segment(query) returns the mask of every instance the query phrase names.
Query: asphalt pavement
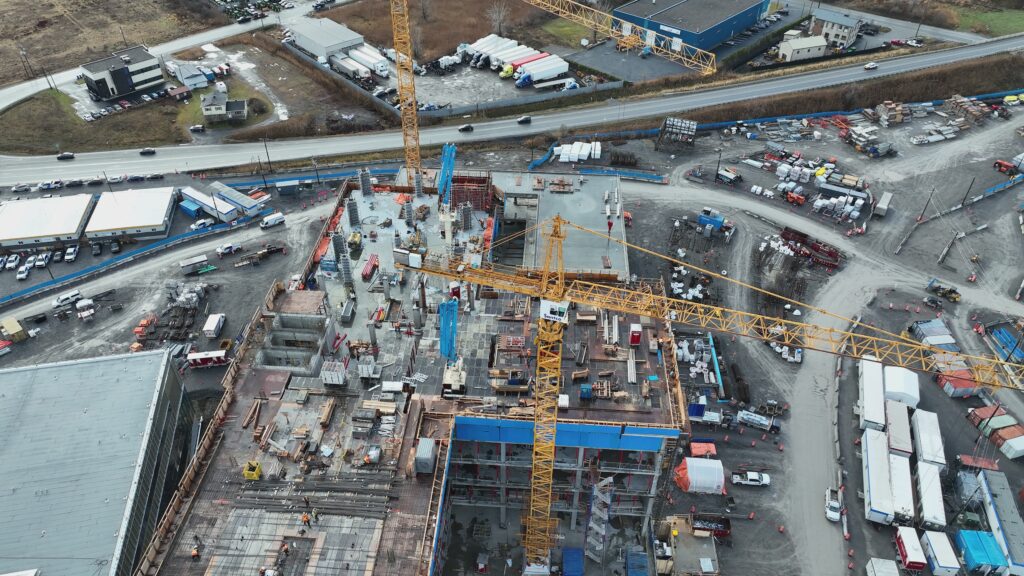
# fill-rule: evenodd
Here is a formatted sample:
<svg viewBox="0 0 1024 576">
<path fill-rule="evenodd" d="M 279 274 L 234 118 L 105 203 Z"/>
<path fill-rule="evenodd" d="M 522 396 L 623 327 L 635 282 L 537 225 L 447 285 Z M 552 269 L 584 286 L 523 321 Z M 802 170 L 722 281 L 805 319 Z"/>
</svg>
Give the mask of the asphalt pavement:
<svg viewBox="0 0 1024 576">
<path fill-rule="evenodd" d="M 906 56 L 882 61 L 878 70 L 865 71 L 860 64 L 740 84 L 719 88 L 632 101 L 607 102 L 601 105 L 535 116 L 531 125 L 518 125 L 513 118 L 476 124 L 474 133 L 460 133 L 454 125 L 421 130 L 420 142 L 424 145 L 517 138 L 557 130 L 563 127 L 580 128 L 627 120 L 678 113 L 697 108 L 732 102 L 766 98 L 776 95 L 856 82 L 869 78 L 898 74 L 1024 48 L 1024 35 L 1015 35 L 966 46 Z M 392 131 L 355 135 L 268 142 L 266 151 L 262 143 L 227 144 L 162 147 L 155 156 L 141 157 L 136 149 L 80 154 L 75 160 L 58 162 L 54 156 L 36 157 L 0 156 L 0 186 L 56 178 L 66 179 L 90 177 L 116 166 L 118 172 L 166 172 L 203 170 L 245 164 L 269 155 L 271 161 L 399 149 L 403 146 L 400 132 Z"/>
</svg>

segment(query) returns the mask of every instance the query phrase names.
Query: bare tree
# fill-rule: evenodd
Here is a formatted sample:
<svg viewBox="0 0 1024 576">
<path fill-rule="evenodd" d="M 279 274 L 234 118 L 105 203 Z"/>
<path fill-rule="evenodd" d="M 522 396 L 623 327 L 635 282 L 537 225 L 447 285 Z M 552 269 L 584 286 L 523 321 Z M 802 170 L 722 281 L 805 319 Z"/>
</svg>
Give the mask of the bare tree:
<svg viewBox="0 0 1024 576">
<path fill-rule="evenodd" d="M 422 17 L 425 22 L 430 20 L 429 19 L 432 8 L 433 0 L 419 0 L 420 8 Z"/>
<path fill-rule="evenodd" d="M 502 34 L 502 29 L 508 18 L 510 13 L 510 6 L 508 0 L 493 0 L 492 5 L 486 10 L 486 15 L 492 25 L 492 30 L 498 34 Z"/>
</svg>

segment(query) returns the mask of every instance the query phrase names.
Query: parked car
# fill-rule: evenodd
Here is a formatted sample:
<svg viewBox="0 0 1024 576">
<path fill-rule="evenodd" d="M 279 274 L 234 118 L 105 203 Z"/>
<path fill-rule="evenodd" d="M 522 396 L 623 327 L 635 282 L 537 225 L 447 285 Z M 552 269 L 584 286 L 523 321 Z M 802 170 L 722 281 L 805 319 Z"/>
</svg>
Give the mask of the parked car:
<svg viewBox="0 0 1024 576">
<path fill-rule="evenodd" d="M 204 229 L 214 225 L 217 222 L 211 218 L 204 218 L 197 221 L 190 226 L 190 229 L 194 231 Z"/>
<path fill-rule="evenodd" d="M 90 186 L 98 185 L 102 185 L 105 181 L 102 177 L 97 176 L 86 181 L 86 184 Z"/>
<path fill-rule="evenodd" d="M 50 181 L 42 182 L 38 185 L 38 190 L 50 190 L 63 188 L 64 184 L 62 180 L 54 180 Z"/>
<path fill-rule="evenodd" d="M 116 175 L 114 176 L 108 176 L 106 180 L 108 184 L 109 183 L 112 184 L 121 183 L 125 181 L 125 176 Z"/>
<path fill-rule="evenodd" d="M 82 115 L 83 120 L 87 122 L 91 122 L 95 120 L 95 117 L 90 113 L 86 113 Z"/>
<path fill-rule="evenodd" d="M 466 124 L 459 127 L 457 131 L 464 133 L 469 133 L 473 132 L 474 128 L 472 124 Z"/>
<path fill-rule="evenodd" d="M 11 187 L 11 192 L 18 193 L 26 193 L 32 190 L 31 185 L 18 183 Z"/>
<path fill-rule="evenodd" d="M 102 109 L 97 112 L 102 116 L 106 116 L 110 114 L 109 110 L 107 109 Z"/>
<path fill-rule="evenodd" d="M 63 260 L 67 263 L 70 263 L 75 261 L 77 257 L 79 249 L 77 245 L 72 245 L 66 249 Z"/>
<path fill-rule="evenodd" d="M 58 263 L 63 261 L 64 253 L 65 252 L 61 249 L 53 251 L 52 262 Z"/>
<path fill-rule="evenodd" d="M 216 249 L 216 253 L 221 256 L 229 255 L 242 250 L 242 246 L 238 244 L 229 242 L 224 244 L 220 246 Z"/>
<path fill-rule="evenodd" d="M 21 280 L 25 280 L 28 278 L 31 268 L 27 265 L 22 265 L 18 270 L 16 275 L 16 279 L 20 281 Z"/>
<path fill-rule="evenodd" d="M 732 475 L 732 484 L 736 485 L 759 486 L 770 487 L 770 478 L 768 474 L 759 472 L 745 471 L 747 472 L 734 472 Z"/>
<path fill-rule="evenodd" d="M 84 181 L 80 179 L 70 179 L 64 183 L 64 186 L 68 188 L 75 187 L 80 187 L 84 185 Z"/>
<path fill-rule="evenodd" d="M 43 268 L 47 267 L 50 262 L 52 257 L 51 253 L 48 251 L 40 254 L 36 257 L 35 266 L 37 268 Z"/>
<path fill-rule="evenodd" d="M 121 250 L 121 245 L 119 241 L 117 240 L 112 240 L 110 244 L 110 249 L 111 253 L 116 254 L 120 252 Z"/>
<path fill-rule="evenodd" d="M 121 105 L 117 104 L 116 103 L 113 107 L 114 112 L 120 112 L 124 110 L 124 109 Z"/>
<path fill-rule="evenodd" d="M 36 256 L 37 255 L 29 255 L 25 260 L 25 265 L 31 268 L 35 266 Z"/>
<path fill-rule="evenodd" d="M 72 152 L 62 152 L 57 155 L 57 159 L 60 160 L 72 160 L 75 158 L 75 154 Z"/>
<path fill-rule="evenodd" d="M 129 182 L 137 182 L 146 180 L 144 175 L 131 175 L 127 177 L 126 181 Z"/>
<path fill-rule="evenodd" d="M 91 256 L 98 256 L 102 254 L 102 244 L 98 242 L 90 244 Z"/>
<path fill-rule="evenodd" d="M 13 270 L 17 268 L 21 262 L 21 256 L 18 254 L 13 254 L 8 256 L 5 264 L 5 270 Z"/>
<path fill-rule="evenodd" d="M 146 180 L 160 180 L 164 178 L 164 174 L 160 173 L 152 173 L 154 174 L 149 174 L 145 176 Z"/>
<path fill-rule="evenodd" d="M 195 133 L 200 133 L 205 132 L 205 126 L 201 124 L 197 125 L 194 125 L 189 127 L 189 131 Z"/>
<path fill-rule="evenodd" d="M 825 493 L 825 513 L 826 519 L 833 522 L 837 522 L 841 520 L 841 506 L 838 497 L 838 491 L 833 488 L 826 488 Z"/>
<path fill-rule="evenodd" d="M 906 40 L 906 45 L 917 48 L 918 47 L 922 47 L 924 44 L 920 41 L 916 39 Z"/>
<path fill-rule="evenodd" d="M 0 271 L 4 270 L 6 265 L 7 260 L 7 256 L 3 255 L 0 255 Z"/>
<path fill-rule="evenodd" d="M 875 70 L 878 68 L 878 64 L 874 62 L 870 62 L 866 64 L 865 64 L 863 68 L 868 71 Z"/>
<path fill-rule="evenodd" d="M 251 16 L 246 15 L 244 15 L 236 19 L 237 24 L 243 24 L 248 22 L 252 20 Z"/>
<path fill-rule="evenodd" d="M 156 150 L 153 148 L 145 148 L 140 151 L 140 155 L 147 156 L 156 154 Z"/>
</svg>

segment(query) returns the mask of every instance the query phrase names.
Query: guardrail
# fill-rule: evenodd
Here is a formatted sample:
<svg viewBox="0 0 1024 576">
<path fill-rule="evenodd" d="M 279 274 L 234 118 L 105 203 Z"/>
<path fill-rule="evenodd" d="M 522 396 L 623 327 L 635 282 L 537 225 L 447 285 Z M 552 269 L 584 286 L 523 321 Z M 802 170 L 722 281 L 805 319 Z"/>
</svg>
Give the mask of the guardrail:
<svg viewBox="0 0 1024 576">
<path fill-rule="evenodd" d="M 242 217 L 231 222 L 218 224 L 204 229 L 187 232 L 160 240 L 141 248 L 129 251 L 101 263 L 93 265 L 72 273 L 49 280 L 0 298 L 0 307 L 5 307 L 25 300 L 51 290 L 69 285 L 86 279 L 97 274 L 132 262 L 140 257 L 154 253 L 202 237 L 209 236 L 247 226 L 256 220 L 276 211 L 268 208 L 251 217 Z"/>
<path fill-rule="evenodd" d="M 659 174 L 635 171 L 625 170 L 598 168 L 581 168 L 578 172 L 582 175 L 605 175 L 618 176 L 623 179 L 636 180 L 661 184 L 668 184 L 669 180 L 667 176 Z"/>
<path fill-rule="evenodd" d="M 241 182 L 228 183 L 226 184 L 234 188 L 245 188 L 261 186 L 265 181 L 268 185 L 274 183 L 293 181 L 315 180 L 315 177 L 310 178 L 307 172 L 304 171 L 301 176 L 297 174 L 292 176 Z M 358 169 L 339 172 L 323 173 L 319 175 L 320 180 L 341 180 L 357 178 L 359 173 Z M 372 176 L 397 176 L 400 170 L 399 168 L 372 168 L 368 170 Z"/>
</svg>

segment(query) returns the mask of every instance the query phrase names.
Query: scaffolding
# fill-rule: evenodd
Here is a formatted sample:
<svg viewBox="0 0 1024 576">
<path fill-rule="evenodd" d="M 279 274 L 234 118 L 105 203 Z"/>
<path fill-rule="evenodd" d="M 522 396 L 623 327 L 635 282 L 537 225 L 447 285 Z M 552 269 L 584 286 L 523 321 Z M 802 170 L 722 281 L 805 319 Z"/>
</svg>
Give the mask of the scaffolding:
<svg viewBox="0 0 1024 576">
<path fill-rule="evenodd" d="M 474 210 L 481 211 L 490 211 L 494 202 L 494 192 L 490 172 L 469 171 L 459 171 L 452 175 L 450 205 L 456 206 L 469 201 L 473 206 Z"/>
</svg>

